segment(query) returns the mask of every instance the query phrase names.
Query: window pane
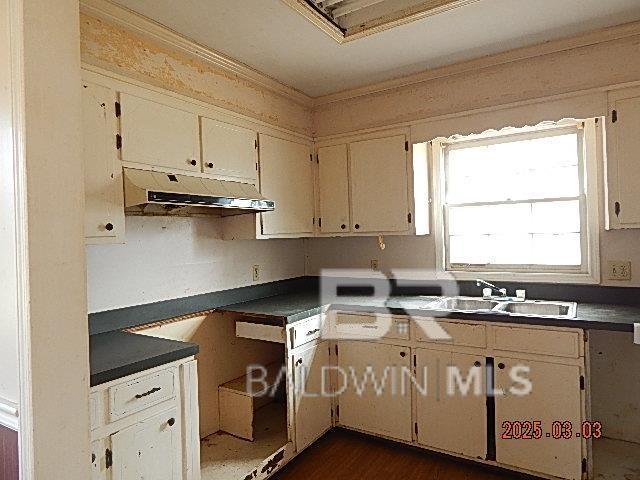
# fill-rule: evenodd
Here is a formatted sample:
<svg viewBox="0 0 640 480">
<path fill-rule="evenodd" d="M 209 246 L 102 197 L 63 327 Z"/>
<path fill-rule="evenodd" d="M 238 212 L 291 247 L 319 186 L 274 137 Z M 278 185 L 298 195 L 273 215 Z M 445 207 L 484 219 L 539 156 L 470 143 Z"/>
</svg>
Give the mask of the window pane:
<svg viewBox="0 0 640 480">
<path fill-rule="evenodd" d="M 576 197 L 580 194 L 579 175 L 578 137 L 577 133 L 572 133 L 547 137 L 504 142 L 497 138 L 495 144 L 471 145 L 467 147 L 449 147 L 446 152 L 447 188 L 446 200 L 449 204 L 508 201 L 530 199 Z"/>
<path fill-rule="evenodd" d="M 571 233 L 558 235 L 546 234 L 539 234 L 533 235 L 533 263 L 543 265 L 551 265 L 576 266 L 581 265 L 581 245 L 579 233 Z"/>
</svg>

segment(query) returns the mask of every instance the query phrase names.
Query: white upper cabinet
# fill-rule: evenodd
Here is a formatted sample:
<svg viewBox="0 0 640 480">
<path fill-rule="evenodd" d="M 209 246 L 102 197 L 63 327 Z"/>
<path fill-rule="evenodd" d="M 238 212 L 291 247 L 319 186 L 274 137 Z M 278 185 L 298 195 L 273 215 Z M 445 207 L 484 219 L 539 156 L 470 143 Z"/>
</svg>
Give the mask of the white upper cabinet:
<svg viewBox="0 0 640 480">
<path fill-rule="evenodd" d="M 381 233 L 404 232 L 410 230 L 410 213 L 408 201 L 409 191 L 407 160 L 408 150 L 405 135 L 396 135 L 390 137 L 359 141 L 350 144 L 351 225 L 352 231 L 364 233 Z"/>
<path fill-rule="evenodd" d="M 610 228 L 640 228 L 640 190 L 638 186 L 640 182 L 640 88 L 633 88 L 617 91 L 609 92 L 609 115 L 607 119 L 607 139 L 608 153 L 607 157 L 608 197 L 608 216 Z"/>
<path fill-rule="evenodd" d="M 120 121 L 122 138 L 121 157 L 123 161 L 176 170 L 195 172 L 202 172 L 199 159 L 200 145 L 198 115 L 150 100 L 125 93 L 120 93 L 121 115 Z"/>
<path fill-rule="evenodd" d="M 87 243 L 112 243 L 123 242 L 125 224 L 124 213 L 122 168 L 117 157 L 116 140 L 117 125 L 115 111 L 116 95 L 114 89 L 94 83 L 85 81 L 82 84 L 82 115 L 83 157 L 85 169 L 85 235 Z"/>
<path fill-rule="evenodd" d="M 232 180 L 256 184 L 257 178 L 258 153 L 257 146 L 257 133 L 253 130 L 202 117 L 201 122 L 202 148 L 202 160 L 203 172 L 218 177 L 228 177 Z"/>
<path fill-rule="evenodd" d="M 348 148 L 346 144 L 318 148 L 317 154 L 318 174 L 318 185 L 319 229 L 321 233 L 345 233 L 351 230 L 349 215 Z"/>
<path fill-rule="evenodd" d="M 296 235 L 313 233 L 314 204 L 313 197 L 313 165 L 310 145 L 303 144 L 267 135 L 261 135 L 259 140 L 260 160 L 260 191 L 267 198 L 275 201 L 275 211 L 262 213 L 262 235 Z"/>
</svg>

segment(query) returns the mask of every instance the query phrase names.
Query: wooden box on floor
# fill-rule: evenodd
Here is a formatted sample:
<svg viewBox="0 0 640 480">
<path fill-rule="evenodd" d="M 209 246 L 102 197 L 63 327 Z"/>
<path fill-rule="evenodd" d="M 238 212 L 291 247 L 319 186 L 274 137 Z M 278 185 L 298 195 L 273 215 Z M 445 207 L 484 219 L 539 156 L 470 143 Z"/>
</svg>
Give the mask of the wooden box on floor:
<svg viewBox="0 0 640 480">
<path fill-rule="evenodd" d="M 220 429 L 234 436 L 251 441 L 254 441 L 254 417 L 257 410 L 273 401 L 283 389 L 286 378 L 282 364 L 274 363 L 265 367 L 265 372 L 258 371 L 254 375 L 255 382 L 251 382 L 248 376 L 241 377 L 219 386 Z"/>
</svg>

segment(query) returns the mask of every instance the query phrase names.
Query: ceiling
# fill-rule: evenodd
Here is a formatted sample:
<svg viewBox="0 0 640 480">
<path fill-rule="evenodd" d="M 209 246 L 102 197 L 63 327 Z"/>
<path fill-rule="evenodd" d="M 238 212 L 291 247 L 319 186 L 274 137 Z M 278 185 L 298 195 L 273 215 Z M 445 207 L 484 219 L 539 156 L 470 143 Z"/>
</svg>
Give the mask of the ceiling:
<svg viewBox="0 0 640 480">
<path fill-rule="evenodd" d="M 598 28 L 640 20 L 640 0 L 484 0 L 343 44 L 338 43 L 280 0 L 182 0 L 178 9 L 175 0 L 116 0 L 121 4 L 174 30 L 202 44 L 227 55 L 313 97 L 320 96 L 486 55 L 573 35 Z"/>
</svg>

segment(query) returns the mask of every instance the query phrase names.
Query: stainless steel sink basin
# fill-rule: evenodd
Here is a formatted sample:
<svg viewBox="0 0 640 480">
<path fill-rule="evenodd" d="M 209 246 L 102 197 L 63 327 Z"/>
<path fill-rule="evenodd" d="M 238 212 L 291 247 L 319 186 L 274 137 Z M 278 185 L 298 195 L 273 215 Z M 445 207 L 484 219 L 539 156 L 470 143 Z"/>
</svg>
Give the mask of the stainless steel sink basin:
<svg viewBox="0 0 640 480">
<path fill-rule="evenodd" d="M 510 299 L 504 299 L 498 298 L 490 300 L 486 299 L 470 297 L 447 297 L 428 304 L 423 308 L 431 310 L 436 310 L 466 312 L 479 312 L 486 313 L 490 312 L 498 314 L 518 316 L 575 318 L 577 310 L 577 304 L 570 302 L 542 301 L 533 301 L 515 302 Z"/>
<path fill-rule="evenodd" d="M 558 317 L 562 316 L 569 317 L 575 317 L 575 303 L 555 302 L 514 302 L 505 304 L 501 308 L 502 311 L 512 314 L 521 315 L 544 316 L 549 316 Z"/>
<path fill-rule="evenodd" d="M 469 311 L 490 311 L 499 305 L 499 302 L 490 300 L 479 299 L 460 297 L 452 297 L 450 298 L 446 298 L 433 303 L 429 306 L 430 308 L 446 310 Z"/>
</svg>

